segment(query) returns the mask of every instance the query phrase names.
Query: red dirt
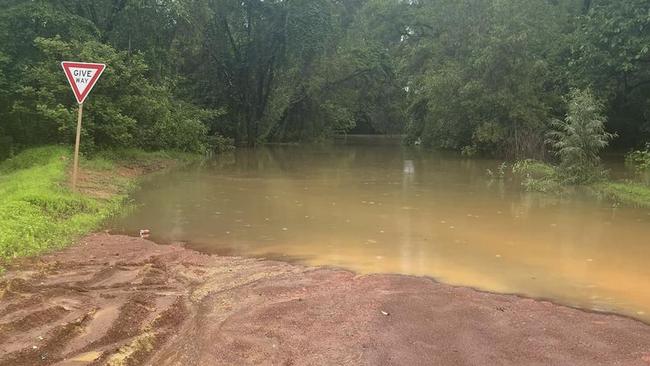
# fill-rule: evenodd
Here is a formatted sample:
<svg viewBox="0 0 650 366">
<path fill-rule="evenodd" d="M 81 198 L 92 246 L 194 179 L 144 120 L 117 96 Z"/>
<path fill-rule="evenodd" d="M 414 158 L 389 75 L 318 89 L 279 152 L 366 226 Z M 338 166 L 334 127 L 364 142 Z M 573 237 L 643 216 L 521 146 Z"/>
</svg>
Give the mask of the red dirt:
<svg viewBox="0 0 650 366">
<path fill-rule="evenodd" d="M 161 246 L 139 238 L 95 234 L 84 238 L 78 245 L 53 254 L 15 264 L 0 280 L 0 365 L 259 365 L 650 365 L 650 326 L 634 320 L 614 315 L 597 314 L 515 296 L 493 294 L 440 284 L 430 279 L 396 275 L 358 275 L 344 270 L 313 268 L 273 261 L 204 255 L 176 246 Z"/>
</svg>

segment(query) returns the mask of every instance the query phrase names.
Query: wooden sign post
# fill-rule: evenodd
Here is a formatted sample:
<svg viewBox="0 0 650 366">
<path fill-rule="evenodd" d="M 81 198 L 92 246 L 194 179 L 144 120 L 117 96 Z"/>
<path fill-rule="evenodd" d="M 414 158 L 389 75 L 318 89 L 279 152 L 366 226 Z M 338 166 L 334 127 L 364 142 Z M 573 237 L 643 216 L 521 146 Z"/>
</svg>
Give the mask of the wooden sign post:
<svg viewBox="0 0 650 366">
<path fill-rule="evenodd" d="M 78 172 L 79 154 L 81 134 L 83 108 L 83 104 L 95 84 L 105 69 L 105 64 L 74 62 L 65 61 L 61 63 L 67 79 L 72 89 L 79 106 L 74 154 L 73 164 L 72 185 L 72 189 L 76 191 Z"/>
</svg>

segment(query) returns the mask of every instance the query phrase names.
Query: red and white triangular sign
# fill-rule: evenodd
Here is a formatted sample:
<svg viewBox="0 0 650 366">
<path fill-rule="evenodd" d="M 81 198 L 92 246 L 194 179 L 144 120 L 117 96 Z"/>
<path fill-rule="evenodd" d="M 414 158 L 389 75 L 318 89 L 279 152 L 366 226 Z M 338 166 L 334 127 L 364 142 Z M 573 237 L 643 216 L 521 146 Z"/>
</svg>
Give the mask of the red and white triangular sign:
<svg viewBox="0 0 650 366">
<path fill-rule="evenodd" d="M 82 104 L 103 72 L 106 66 L 105 64 L 63 61 L 61 64 L 77 100 L 79 104 Z"/>
</svg>

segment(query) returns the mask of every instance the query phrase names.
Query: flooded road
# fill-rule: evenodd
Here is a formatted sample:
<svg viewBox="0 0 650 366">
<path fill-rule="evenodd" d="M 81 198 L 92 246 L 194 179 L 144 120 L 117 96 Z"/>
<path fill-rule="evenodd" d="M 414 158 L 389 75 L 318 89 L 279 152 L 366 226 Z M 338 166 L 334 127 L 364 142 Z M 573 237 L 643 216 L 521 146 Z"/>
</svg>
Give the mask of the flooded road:
<svg viewBox="0 0 650 366">
<path fill-rule="evenodd" d="M 398 145 L 349 144 L 321 146 L 281 146 L 238 151 L 221 156 L 197 166 L 177 170 L 154 177 L 132 196 L 139 205 L 130 215 L 110 224 L 117 231 L 133 233 L 142 228 L 150 229 L 154 240 L 163 242 L 182 241 L 189 247 L 203 252 L 294 260 L 305 264 L 338 266 L 364 273 L 395 273 L 430 276 L 442 282 L 496 292 L 521 294 L 587 309 L 617 312 L 650 322 L 650 210 L 616 207 L 587 195 L 575 195 L 568 199 L 523 192 L 515 181 L 490 181 L 485 169 L 497 169 L 498 161 L 469 159 L 440 153 L 404 150 Z"/>
</svg>

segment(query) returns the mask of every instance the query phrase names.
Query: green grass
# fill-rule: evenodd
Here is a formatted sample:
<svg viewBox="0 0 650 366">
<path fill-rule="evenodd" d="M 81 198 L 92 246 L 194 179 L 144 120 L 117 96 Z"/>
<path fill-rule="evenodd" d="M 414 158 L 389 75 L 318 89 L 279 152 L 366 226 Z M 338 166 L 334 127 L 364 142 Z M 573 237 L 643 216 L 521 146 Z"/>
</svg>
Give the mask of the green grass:
<svg viewBox="0 0 650 366">
<path fill-rule="evenodd" d="M 595 185 L 595 189 L 603 196 L 608 199 L 612 200 L 617 203 L 622 203 L 634 206 L 650 208 L 650 186 L 639 183 L 631 182 L 606 182 Z"/>
<path fill-rule="evenodd" d="M 73 242 L 80 236 L 97 229 L 105 219 L 118 212 L 123 207 L 128 189 L 133 186 L 133 179 L 108 176 L 110 181 L 100 181 L 100 184 L 112 185 L 117 194 L 111 194 L 110 198 L 94 198 L 72 192 L 67 186 L 68 170 L 72 155 L 68 149 L 56 146 L 29 149 L 10 159 L 0 163 L 0 259 L 8 259 L 38 254 L 49 250 L 61 248 Z M 185 161 L 196 160 L 196 155 L 164 152 L 150 153 L 134 150 L 113 150 L 99 153 L 91 159 L 82 159 L 81 165 L 84 169 L 97 171 L 114 169 L 117 164 L 140 164 L 140 166 L 154 166 L 156 162 L 176 160 Z"/>
<path fill-rule="evenodd" d="M 69 153 L 61 147 L 53 146 L 44 146 L 46 147 L 35 148 L 26 150 L 14 157 L 1 162 L 0 165 L 0 174 L 7 174 L 17 170 L 26 169 L 36 166 L 45 165 L 58 159 L 69 157 Z"/>
<path fill-rule="evenodd" d="M 45 147 L 28 150 L 7 161 L 0 164 L 0 236 L 0 257 L 5 259 L 32 255 L 51 249 L 60 248 L 70 243 L 75 238 L 96 228 L 100 223 L 120 206 L 121 197 L 100 201 L 70 192 L 65 183 L 67 167 L 71 155 L 67 149 L 59 147 Z"/>
</svg>

